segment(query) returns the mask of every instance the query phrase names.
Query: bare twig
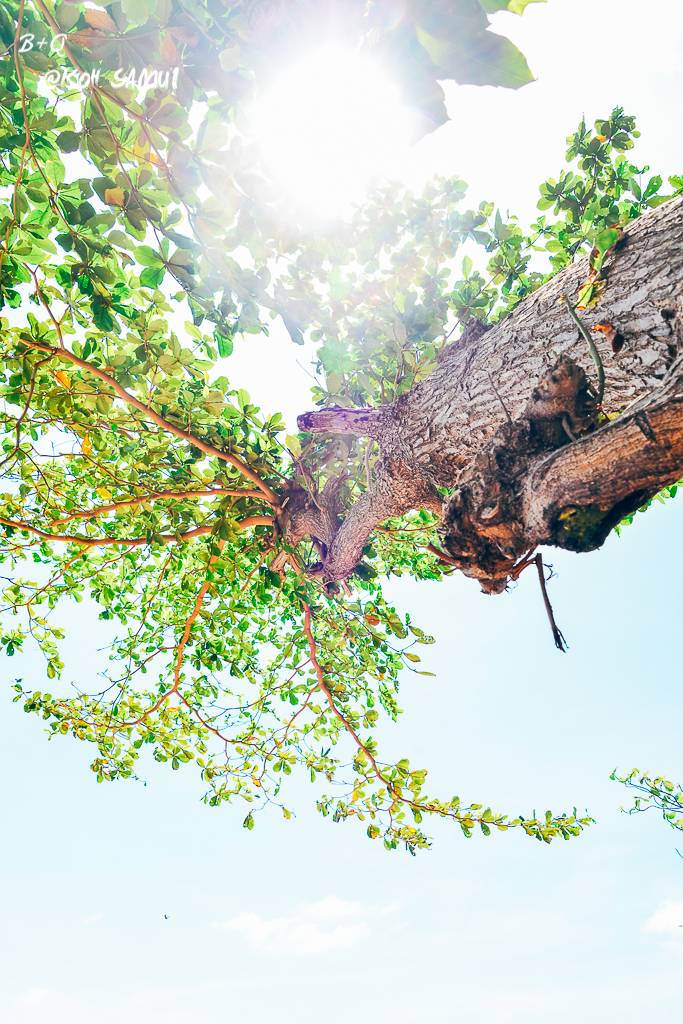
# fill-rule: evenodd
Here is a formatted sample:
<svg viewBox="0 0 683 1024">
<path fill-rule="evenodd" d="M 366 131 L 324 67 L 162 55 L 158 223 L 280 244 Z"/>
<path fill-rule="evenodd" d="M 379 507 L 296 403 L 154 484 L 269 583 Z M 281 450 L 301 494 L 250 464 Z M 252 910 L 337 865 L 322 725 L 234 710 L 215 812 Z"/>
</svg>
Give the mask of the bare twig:
<svg viewBox="0 0 683 1024">
<path fill-rule="evenodd" d="M 598 379 L 598 403 L 601 404 L 603 398 L 605 383 L 605 376 L 604 367 L 601 358 L 594 341 L 589 332 L 578 315 L 575 308 L 570 301 L 567 295 L 563 293 L 560 300 L 565 304 L 570 315 L 574 321 L 587 344 L 596 367 Z"/>
<path fill-rule="evenodd" d="M 562 420 L 562 426 L 569 438 L 572 442 L 576 440 L 576 438 L 571 429 L 569 425 L 568 419 L 566 415 L 563 415 Z"/>
<path fill-rule="evenodd" d="M 506 406 L 491 377 L 490 373 L 487 373 L 488 377 L 491 387 L 499 401 L 502 407 L 508 422 L 512 424 L 512 419 Z"/>
<path fill-rule="evenodd" d="M 536 564 L 541 588 L 544 602 L 553 635 L 555 645 L 561 652 L 566 652 L 567 648 L 566 641 L 562 633 L 556 624 L 553 613 L 552 607 L 549 601 L 543 569 L 542 555 L 539 553 L 534 560 Z"/>
</svg>

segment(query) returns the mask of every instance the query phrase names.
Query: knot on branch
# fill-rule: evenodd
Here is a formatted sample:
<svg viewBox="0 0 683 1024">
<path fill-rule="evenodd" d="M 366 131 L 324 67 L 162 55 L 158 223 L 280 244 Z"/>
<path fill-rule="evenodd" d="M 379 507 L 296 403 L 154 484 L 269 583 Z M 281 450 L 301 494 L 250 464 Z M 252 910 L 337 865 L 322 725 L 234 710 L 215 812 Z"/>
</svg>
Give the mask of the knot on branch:
<svg viewBox="0 0 683 1024">
<path fill-rule="evenodd" d="M 307 486 L 303 486 L 297 481 L 286 484 L 286 495 L 283 499 L 279 519 L 280 527 L 290 545 L 295 546 L 306 536 L 310 536 L 323 559 L 339 529 L 340 523 L 340 516 L 344 509 L 340 496 L 340 490 L 344 479 L 343 475 L 329 477 L 321 493 L 318 491 L 312 477 L 308 474 L 305 478 Z"/>
<path fill-rule="evenodd" d="M 540 457 L 566 445 L 578 435 L 594 429 L 598 422 L 597 403 L 584 371 L 570 358 L 563 356 L 533 389 L 522 417 L 500 427 L 489 444 L 460 475 L 455 490 L 444 506 L 438 537 L 451 561 L 467 576 L 478 579 L 484 592 L 492 594 L 504 592 L 509 577 L 515 577 L 516 562 L 530 549 L 523 506 L 525 483 Z"/>
<path fill-rule="evenodd" d="M 546 435 L 549 449 L 553 449 L 566 442 L 566 429 L 568 425 L 572 433 L 579 434 L 596 426 L 598 422 L 597 397 L 583 369 L 566 355 L 561 357 L 546 376 L 541 378 L 532 391 L 523 416 L 536 424 L 538 430 Z M 564 438 L 558 430 L 558 425 L 564 430 Z"/>
</svg>

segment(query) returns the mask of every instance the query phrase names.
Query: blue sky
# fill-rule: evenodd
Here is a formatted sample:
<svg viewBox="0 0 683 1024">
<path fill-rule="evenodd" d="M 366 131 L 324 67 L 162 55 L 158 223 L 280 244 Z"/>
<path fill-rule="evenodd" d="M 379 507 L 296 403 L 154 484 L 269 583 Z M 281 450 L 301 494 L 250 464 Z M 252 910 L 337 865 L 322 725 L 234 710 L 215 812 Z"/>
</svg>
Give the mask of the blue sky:
<svg viewBox="0 0 683 1024">
<path fill-rule="evenodd" d="M 97 785 L 88 769 L 88 750 L 66 739 L 46 743 L 38 723 L 15 707 L 5 717 L 1 748 L 4 761 L 4 1019 L 19 1024 L 45 1021 L 74 1024 L 198 1024 L 205 1021 L 317 1021 L 322 1013 L 334 1024 L 356 1017 L 381 1021 L 526 1022 L 552 1018 L 560 1023 L 679 1021 L 677 988 L 683 950 L 683 865 L 674 848 L 683 845 L 654 812 L 629 819 L 618 811 L 627 794 L 608 778 L 612 768 L 648 767 L 682 779 L 683 763 L 676 724 L 681 716 L 678 658 L 683 501 L 655 507 L 593 556 L 552 553 L 551 597 L 571 650 L 563 656 L 552 645 L 537 586 L 530 573 L 510 595 L 487 599 L 463 578 L 436 585 L 394 584 L 394 598 L 438 638 L 424 661 L 437 677 L 409 677 L 402 688 L 405 713 L 399 729 L 385 730 L 387 749 L 428 767 L 433 791 L 452 790 L 509 812 L 586 807 L 598 821 L 579 839 L 547 845 L 513 834 L 465 839 L 452 827 L 435 825 L 433 850 L 415 857 L 386 853 L 351 824 L 336 826 L 312 812 L 310 786 L 303 782 L 292 794 L 298 817 L 288 823 L 276 813 L 260 816 L 252 833 L 240 828 L 242 813 L 204 808 L 194 775 L 149 763 L 142 784 Z M 81 640 L 74 636 L 68 653 L 78 658 Z"/>
<path fill-rule="evenodd" d="M 428 769 L 431 791 L 484 802 L 507 813 L 585 808 L 598 820 L 581 838 L 546 846 L 516 833 L 466 839 L 451 826 L 430 822 L 433 849 L 416 857 L 386 853 L 351 823 L 337 826 L 315 814 L 309 783 L 295 783 L 289 800 L 298 816 L 260 815 L 252 833 L 241 828 L 242 809 L 206 809 L 193 772 L 147 763 L 140 782 L 98 786 L 88 767 L 90 750 L 70 740 L 46 741 L 40 723 L 4 698 L 1 704 L 3 937 L 0 1013 L 11 1024 L 225 1024 L 248 1018 L 252 1024 L 345 1024 L 356 1021 L 527 1024 L 552 1018 L 555 1024 L 679 1024 L 683 938 L 683 844 L 653 811 L 630 819 L 618 810 L 629 794 L 608 779 L 611 769 L 641 767 L 682 781 L 680 663 L 683 496 L 651 510 L 594 555 L 546 552 L 558 575 L 550 584 L 551 601 L 571 649 L 562 656 L 552 643 L 536 580 L 530 571 L 511 594 L 486 598 L 464 577 L 433 585 L 394 580 L 387 593 L 438 641 L 420 652 L 435 678 L 405 675 L 400 725 L 383 727 L 384 750 Z M 538 182 L 559 169 L 565 137 L 585 111 L 590 120 L 620 102 L 638 117 L 643 139 L 633 155 L 665 173 L 683 172 L 679 103 L 682 87 L 683 13 L 673 0 L 643 4 L 622 0 L 553 0 L 529 8 L 513 30 L 539 80 L 519 93 L 451 89 L 452 122 L 425 143 L 406 172 L 416 181 L 431 169 L 465 176 L 475 197 L 496 198 L 520 211 L 532 211 Z M 308 406 L 304 374 L 283 376 L 291 351 L 275 333 L 268 342 L 249 340 L 257 359 L 240 354 L 253 395 L 272 411 L 282 406 L 284 378 L 292 414 Z M 68 666 L 81 674 L 98 671 L 93 613 L 81 604 L 69 612 Z M 4 662 L 3 677 L 43 685 L 38 661 Z"/>
</svg>

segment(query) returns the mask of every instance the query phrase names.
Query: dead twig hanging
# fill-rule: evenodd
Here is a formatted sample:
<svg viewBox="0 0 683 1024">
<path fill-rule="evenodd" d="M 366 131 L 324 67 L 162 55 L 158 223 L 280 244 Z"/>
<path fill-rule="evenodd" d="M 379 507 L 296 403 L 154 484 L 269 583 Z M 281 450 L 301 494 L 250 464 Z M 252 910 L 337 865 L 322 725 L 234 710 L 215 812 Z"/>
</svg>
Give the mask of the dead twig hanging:
<svg viewBox="0 0 683 1024">
<path fill-rule="evenodd" d="M 544 576 L 543 567 L 542 555 L 539 553 L 534 560 L 536 564 L 541 588 L 544 602 L 553 635 L 555 645 L 561 652 L 566 652 L 568 646 L 562 633 L 555 621 L 553 611 L 547 594 L 546 581 Z"/>
</svg>

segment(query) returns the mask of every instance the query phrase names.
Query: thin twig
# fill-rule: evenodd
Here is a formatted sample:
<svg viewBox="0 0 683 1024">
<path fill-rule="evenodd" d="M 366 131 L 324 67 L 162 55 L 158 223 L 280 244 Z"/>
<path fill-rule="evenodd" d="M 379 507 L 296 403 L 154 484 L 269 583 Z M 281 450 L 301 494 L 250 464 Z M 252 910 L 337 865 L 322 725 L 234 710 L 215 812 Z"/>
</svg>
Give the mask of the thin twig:
<svg viewBox="0 0 683 1024">
<path fill-rule="evenodd" d="M 535 559 L 533 556 L 533 548 L 532 551 L 523 556 L 521 560 L 514 565 L 509 574 L 510 578 L 514 581 L 517 581 L 522 572 L 531 565 L 535 563 Z"/>
<path fill-rule="evenodd" d="M 570 315 L 576 324 L 582 336 L 588 345 L 590 353 L 596 366 L 598 379 L 598 404 L 602 404 L 605 384 L 605 376 L 604 367 L 600 355 L 593 339 L 578 315 L 575 308 L 570 301 L 566 294 L 561 294 L 561 301 L 565 304 Z"/>
<path fill-rule="evenodd" d="M 171 692 L 178 692 L 180 684 L 180 674 L 184 649 L 189 638 L 192 626 L 202 609 L 205 597 L 211 585 L 210 571 L 222 552 L 225 542 L 218 539 L 217 546 L 220 554 L 211 556 L 207 565 L 207 572 L 205 581 L 196 598 L 194 608 L 186 621 L 182 636 L 177 648 L 176 662 L 174 672 L 174 685 Z"/>
<path fill-rule="evenodd" d="M 431 543 L 429 543 L 424 550 L 433 554 L 441 561 L 462 569 L 464 564 L 466 564 L 471 561 L 470 556 L 465 555 L 461 555 L 457 558 L 451 557 Z"/>
<path fill-rule="evenodd" d="M 490 373 L 487 372 L 488 378 L 491 386 L 502 407 L 508 422 L 512 424 L 512 419 L 506 406 L 491 377 Z"/>
<path fill-rule="evenodd" d="M 387 788 L 393 799 L 397 799 L 392 781 L 385 778 L 375 758 L 368 748 L 362 741 L 353 727 L 337 707 L 332 694 L 324 680 L 323 671 L 317 659 L 317 647 L 311 627 L 311 610 L 309 605 L 302 601 L 302 605 L 304 609 L 304 619 L 303 628 L 309 645 L 310 661 L 315 670 L 318 681 L 312 692 L 318 689 L 324 694 L 331 711 L 350 735 L 358 747 L 367 756 L 376 777 Z M 413 801 L 401 796 L 398 799 L 412 806 L 416 806 Z"/>
<path fill-rule="evenodd" d="M 541 588 L 544 602 L 553 635 L 555 645 L 561 652 L 566 652 L 568 646 L 564 637 L 557 625 L 554 618 L 552 607 L 549 601 L 543 569 L 542 555 L 539 553 L 534 560 L 536 564 Z"/>
</svg>

